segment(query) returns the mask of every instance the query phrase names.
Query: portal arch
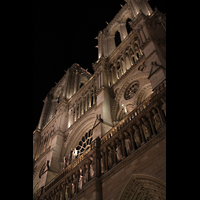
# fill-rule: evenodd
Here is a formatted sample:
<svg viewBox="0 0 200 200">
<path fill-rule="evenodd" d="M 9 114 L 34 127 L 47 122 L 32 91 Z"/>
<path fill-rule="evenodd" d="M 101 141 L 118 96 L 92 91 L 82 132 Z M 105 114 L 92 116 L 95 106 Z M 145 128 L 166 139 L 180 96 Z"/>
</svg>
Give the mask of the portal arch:
<svg viewBox="0 0 200 200">
<path fill-rule="evenodd" d="M 62 158 L 66 155 L 68 155 L 71 150 L 72 149 L 76 148 L 79 143 L 80 142 L 82 138 L 85 134 L 87 132 L 91 129 L 93 128 L 96 118 L 96 114 L 94 113 L 92 113 L 90 114 L 84 118 L 83 119 L 72 131 L 69 135 L 66 143 L 65 148 L 63 152 Z"/>
<path fill-rule="evenodd" d="M 132 175 L 125 186 L 118 200 L 166 200 L 166 184 L 160 180 L 152 176 L 141 174 L 143 175 L 137 174 L 136 175 Z"/>
</svg>

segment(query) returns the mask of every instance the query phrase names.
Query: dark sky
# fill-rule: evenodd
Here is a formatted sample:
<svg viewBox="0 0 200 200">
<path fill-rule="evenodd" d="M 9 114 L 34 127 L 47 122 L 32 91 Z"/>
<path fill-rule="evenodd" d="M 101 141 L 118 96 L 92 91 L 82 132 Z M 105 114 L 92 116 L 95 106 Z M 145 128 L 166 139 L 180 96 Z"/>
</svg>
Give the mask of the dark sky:
<svg viewBox="0 0 200 200">
<path fill-rule="evenodd" d="M 47 94 L 55 84 L 57 82 L 63 77 L 64 71 L 71 67 L 73 63 L 77 63 L 87 70 L 87 67 L 92 74 L 93 72 L 91 68 L 93 62 L 95 62 L 98 58 L 98 51 L 95 47 L 99 43 L 94 39 L 98 34 L 98 32 L 106 27 L 105 21 L 111 21 L 121 8 L 120 4 L 125 5 L 125 0 L 107 0 L 95 1 L 71 0 L 73 1 L 61 0 L 52 1 L 46 0 L 33 0 L 33 79 L 32 77 L 33 87 L 32 95 L 33 101 L 33 121 L 32 129 L 34 130 L 38 124 L 41 113 L 42 112 L 43 102 Z M 164 13 L 166 13 L 166 0 L 149 0 L 153 10 L 155 6 Z"/>
</svg>

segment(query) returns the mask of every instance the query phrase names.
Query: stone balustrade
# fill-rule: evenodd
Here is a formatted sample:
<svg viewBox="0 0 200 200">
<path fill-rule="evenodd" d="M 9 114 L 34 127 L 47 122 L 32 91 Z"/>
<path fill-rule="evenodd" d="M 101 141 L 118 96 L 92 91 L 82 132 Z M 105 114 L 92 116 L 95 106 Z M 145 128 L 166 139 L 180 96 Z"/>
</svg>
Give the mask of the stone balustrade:
<svg viewBox="0 0 200 200">
<path fill-rule="evenodd" d="M 102 138 L 98 138 L 92 143 L 91 148 L 78 158 L 70 165 L 65 169 L 49 183 L 44 187 L 38 190 L 33 199 L 43 199 L 48 200 L 53 198 L 57 200 L 71 199 L 75 196 L 80 194 L 82 190 L 86 187 L 89 182 L 96 178 L 99 178 L 105 174 L 125 159 L 135 153 L 158 135 L 162 133 L 166 125 L 166 108 L 164 100 L 166 97 L 165 83 L 162 88 L 159 88 L 159 92 L 155 92 L 113 128 Z"/>
</svg>

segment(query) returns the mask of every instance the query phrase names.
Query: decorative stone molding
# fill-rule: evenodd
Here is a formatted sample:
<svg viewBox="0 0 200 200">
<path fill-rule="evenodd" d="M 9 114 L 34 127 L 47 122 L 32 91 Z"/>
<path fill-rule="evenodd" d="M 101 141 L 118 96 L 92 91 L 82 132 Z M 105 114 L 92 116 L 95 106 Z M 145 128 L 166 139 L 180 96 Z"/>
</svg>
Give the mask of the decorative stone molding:
<svg viewBox="0 0 200 200">
<path fill-rule="evenodd" d="M 146 175 L 142 175 L 136 174 L 137 175 L 132 175 L 124 188 L 118 200 L 131 200 L 156 199 L 165 200 L 166 198 L 166 184 L 159 180 L 151 176 Z"/>
</svg>

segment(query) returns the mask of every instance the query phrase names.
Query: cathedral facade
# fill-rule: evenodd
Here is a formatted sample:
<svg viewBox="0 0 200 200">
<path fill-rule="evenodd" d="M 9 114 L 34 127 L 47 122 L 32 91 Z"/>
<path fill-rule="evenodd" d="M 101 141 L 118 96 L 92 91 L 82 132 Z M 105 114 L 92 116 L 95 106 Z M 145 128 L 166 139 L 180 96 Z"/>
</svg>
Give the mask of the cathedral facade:
<svg viewBox="0 0 200 200">
<path fill-rule="evenodd" d="M 153 11 L 146 0 L 127 0 L 126 3 L 104 30 L 100 31 L 97 37 L 98 43 L 98 59 L 93 65 L 94 75 L 89 72 L 76 63 L 69 68 L 61 79 L 47 95 L 44 101 L 44 105 L 37 129 L 33 132 L 33 199 L 48 200 L 114 200 L 166 199 L 166 16 L 157 10 Z"/>
</svg>

